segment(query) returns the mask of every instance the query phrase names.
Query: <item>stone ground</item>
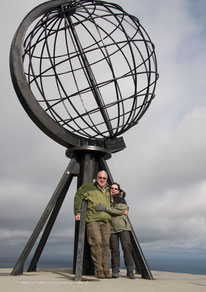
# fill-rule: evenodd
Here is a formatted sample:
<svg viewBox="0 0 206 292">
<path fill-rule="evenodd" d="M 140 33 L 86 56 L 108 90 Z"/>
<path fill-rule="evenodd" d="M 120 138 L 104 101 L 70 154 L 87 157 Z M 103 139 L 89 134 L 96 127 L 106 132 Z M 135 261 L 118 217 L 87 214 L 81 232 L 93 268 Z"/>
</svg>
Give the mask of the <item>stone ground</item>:
<svg viewBox="0 0 206 292">
<path fill-rule="evenodd" d="M 37 272 L 24 272 L 24 275 L 14 276 L 9 275 L 13 269 L 0 269 L 0 292 L 34 292 L 52 292 L 56 291 L 61 292 L 67 291 L 74 292 L 107 292 L 111 291 L 122 292 L 131 292 L 135 291 L 144 292 L 197 292 L 206 291 L 206 275 L 199 275 L 153 271 L 151 272 L 155 280 L 148 280 L 142 279 L 140 275 L 136 275 L 136 279 L 131 280 L 126 277 L 126 270 L 121 270 L 120 278 L 116 279 L 98 279 L 94 276 L 84 276 L 80 282 L 74 281 L 74 276 L 71 269 L 61 268 L 42 268 L 37 270 Z"/>
</svg>

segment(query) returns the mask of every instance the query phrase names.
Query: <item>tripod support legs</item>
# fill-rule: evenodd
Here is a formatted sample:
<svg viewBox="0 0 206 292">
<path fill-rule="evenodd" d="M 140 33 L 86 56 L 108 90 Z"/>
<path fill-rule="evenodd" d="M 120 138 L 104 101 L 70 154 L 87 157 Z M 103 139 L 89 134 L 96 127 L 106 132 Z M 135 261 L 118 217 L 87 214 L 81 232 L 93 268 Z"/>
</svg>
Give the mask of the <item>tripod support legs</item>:
<svg viewBox="0 0 206 292">
<path fill-rule="evenodd" d="M 79 188 L 82 183 L 90 181 L 95 178 L 98 171 L 102 170 L 106 170 L 108 174 L 108 181 L 110 185 L 114 181 L 106 162 L 102 151 L 99 152 L 98 149 L 93 149 L 84 147 L 84 151 L 80 151 L 77 148 L 78 154 L 74 151 L 69 164 L 43 213 L 30 238 L 24 249 L 10 275 L 19 275 L 23 273 L 25 262 L 39 236 L 46 223 L 46 225 L 30 264 L 27 271 L 36 271 L 37 264 L 57 217 L 74 176 L 77 176 L 77 187 Z M 89 247 L 85 236 L 86 232 L 86 211 L 87 201 L 82 201 L 81 218 L 80 222 L 76 222 L 75 227 L 74 257 L 73 262 L 73 271 L 75 274 L 75 281 L 82 281 L 82 274 L 86 274 L 89 275 L 94 274 L 94 266 L 92 262 Z M 136 266 L 136 270 L 141 274 L 143 278 L 152 280 L 153 278 L 142 251 L 133 229 L 132 227 L 131 235 L 133 254 L 133 258 Z"/>
</svg>

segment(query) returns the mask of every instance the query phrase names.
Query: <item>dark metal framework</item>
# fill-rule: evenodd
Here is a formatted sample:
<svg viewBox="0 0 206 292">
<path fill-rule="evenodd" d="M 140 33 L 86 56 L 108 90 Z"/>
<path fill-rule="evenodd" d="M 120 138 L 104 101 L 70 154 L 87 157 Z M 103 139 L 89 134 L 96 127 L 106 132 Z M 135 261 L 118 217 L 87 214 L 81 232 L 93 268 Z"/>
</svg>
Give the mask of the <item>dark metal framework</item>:
<svg viewBox="0 0 206 292">
<path fill-rule="evenodd" d="M 78 180 L 78 186 L 95 178 L 98 171 L 103 169 L 107 171 L 109 184 L 114 181 L 107 164 L 105 160 L 111 157 L 110 153 L 103 148 L 92 146 L 88 147 L 78 147 L 73 149 L 73 152 L 67 150 L 66 155 L 71 158 L 71 160 L 62 177 L 54 193 L 44 211 L 30 238 L 10 275 L 19 275 L 23 273 L 25 262 L 31 251 L 38 239 L 42 230 L 43 232 L 28 268 L 27 272 L 36 271 L 38 262 L 49 236 L 71 183 L 74 176 L 77 176 Z M 90 255 L 85 237 L 85 232 L 86 226 L 85 222 L 86 214 L 86 201 L 83 201 L 82 205 L 81 218 L 80 223 L 76 221 L 75 235 L 74 254 L 73 269 L 75 276 L 75 280 L 78 281 L 82 280 L 82 275 L 94 274 L 94 269 L 91 260 Z M 136 236 L 133 227 L 131 233 L 133 256 L 137 272 L 141 274 L 142 278 L 153 280 L 153 277 Z"/>
<path fill-rule="evenodd" d="M 11 275 L 18 275 L 23 273 L 24 263 L 44 227 L 43 233 L 27 271 L 36 271 L 37 264 L 71 183 L 74 176 L 78 178 L 78 187 L 84 182 L 93 180 L 100 169 L 104 169 L 108 172 L 109 182 L 113 182 L 112 176 L 106 163 L 112 154 L 125 148 L 124 140 L 119 136 L 138 123 L 148 108 L 155 95 L 156 82 L 158 78 L 156 57 L 153 43 L 137 18 L 125 12 L 119 5 L 97 0 L 54 0 L 43 3 L 32 10 L 23 20 L 16 32 L 11 46 L 10 57 L 10 67 L 13 84 L 18 97 L 26 112 L 37 126 L 48 136 L 67 148 L 66 154 L 71 160 L 45 210 L 13 270 Z M 90 274 L 94 273 L 91 263 L 90 256 L 85 238 L 85 222 L 86 202 L 83 202 L 80 224 L 76 223 L 75 234 L 74 262 L 73 267 L 76 280 L 81 280 L 82 274 Z M 133 229 L 131 233 L 133 251 L 133 256 L 137 270 L 145 279 L 153 279 Z"/>
<path fill-rule="evenodd" d="M 88 142 L 93 145 L 109 148 L 110 142 L 138 123 L 148 108 L 155 95 L 156 82 L 158 77 L 156 57 L 153 44 L 137 18 L 128 14 L 118 5 L 102 1 L 92 0 L 56 0 L 47 2 L 33 9 L 24 19 L 16 32 L 11 49 L 10 67 L 14 86 L 20 101 L 31 118 L 45 133 L 59 143 L 67 147 L 80 145 Z"/>
</svg>

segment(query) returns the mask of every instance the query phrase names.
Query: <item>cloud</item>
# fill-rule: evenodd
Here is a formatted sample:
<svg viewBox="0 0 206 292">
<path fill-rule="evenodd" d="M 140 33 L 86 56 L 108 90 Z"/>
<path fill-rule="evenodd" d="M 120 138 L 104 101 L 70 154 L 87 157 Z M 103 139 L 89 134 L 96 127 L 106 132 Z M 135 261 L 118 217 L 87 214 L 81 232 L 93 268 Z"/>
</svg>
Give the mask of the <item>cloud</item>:
<svg viewBox="0 0 206 292">
<path fill-rule="evenodd" d="M 205 62 L 205 53 L 202 49 L 205 43 L 205 39 L 202 34 L 202 22 L 195 18 L 188 1 L 172 1 L 167 9 L 162 2 L 157 0 L 153 19 L 150 17 L 150 27 L 156 46 L 160 76 L 157 87 L 156 97 L 148 111 L 138 125 L 125 135 L 127 149 L 113 158 L 113 162 L 108 161 L 116 180 L 121 182 L 121 186 L 127 191 L 127 200 L 130 206 L 130 217 L 139 238 L 149 250 L 165 248 L 163 250 L 176 249 L 184 250 L 201 248 L 205 238 L 204 234 L 206 218 L 203 210 L 205 201 L 205 153 L 206 139 L 204 133 L 206 111 L 204 93 L 205 88 L 204 69 L 199 62 Z M 120 158 L 122 167 L 118 167 Z M 151 14 L 147 13 L 146 21 Z M 160 2 L 164 5 L 159 7 Z M 153 23 L 155 29 L 151 28 Z"/>
<path fill-rule="evenodd" d="M 205 152 L 206 142 L 204 131 L 206 123 L 206 107 L 205 96 L 206 87 L 204 67 L 206 60 L 205 47 L 206 43 L 205 30 L 205 1 L 199 0 L 198 4 L 193 1 L 176 0 L 172 1 L 156 0 L 135 1 L 113 0 L 129 12 L 137 16 L 155 44 L 158 61 L 158 68 L 160 75 L 157 86 L 156 96 L 147 112 L 137 125 L 125 134 L 124 138 L 127 148 L 121 152 L 114 154 L 107 162 L 114 178 L 127 193 L 127 200 L 130 207 L 129 216 L 138 237 L 145 250 L 156 251 L 187 251 L 198 250 L 204 253 L 206 221 L 206 216 L 204 211 L 206 188 Z M 0 174 L 0 258 L 7 258 L 14 260 L 22 250 L 38 221 L 57 185 L 69 161 L 65 154 L 65 148 L 56 143 L 39 130 L 29 118 L 21 106 L 12 87 L 9 70 L 8 62 L 10 43 L 16 29 L 23 17 L 33 8 L 43 2 L 38 0 L 26 1 L 21 0 L 22 4 L 18 11 L 10 9 L 11 2 L 4 2 L 1 12 L 1 21 L 8 24 L 7 31 L 1 25 L 1 34 L 3 38 L 1 60 L 2 97 L 0 101 L 1 111 L 0 120 L 1 149 L 0 156 L 1 163 Z M 76 189 L 76 179 L 74 179 L 67 195 L 48 242 L 48 251 L 44 253 L 51 255 L 53 251 L 61 250 L 61 254 L 67 254 L 69 248 L 72 258 L 73 244 L 74 220 L 72 207 L 74 194 Z M 10 13 L 10 22 L 6 18 L 6 10 Z"/>
<path fill-rule="evenodd" d="M 192 113 L 188 113 L 178 125 L 176 129 L 162 142 L 159 148 L 154 155 L 154 159 L 149 161 L 150 165 L 148 166 L 150 174 L 149 175 L 151 178 L 151 174 L 158 170 L 158 173 L 155 178 L 154 184 L 163 186 L 164 185 L 172 187 L 180 184 L 187 185 L 204 179 L 205 175 L 204 159 L 205 157 L 204 151 L 206 144 L 206 139 L 204 135 L 202 135 L 202 128 L 206 123 L 206 108 L 200 107 L 202 108 L 195 108 Z"/>
</svg>

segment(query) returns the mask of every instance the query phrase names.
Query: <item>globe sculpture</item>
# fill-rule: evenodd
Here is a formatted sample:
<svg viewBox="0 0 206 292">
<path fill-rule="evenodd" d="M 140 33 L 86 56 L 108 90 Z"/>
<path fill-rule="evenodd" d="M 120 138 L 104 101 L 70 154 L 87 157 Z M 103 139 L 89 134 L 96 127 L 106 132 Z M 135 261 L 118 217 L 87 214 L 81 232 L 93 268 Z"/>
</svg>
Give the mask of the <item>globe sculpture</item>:
<svg viewBox="0 0 206 292">
<path fill-rule="evenodd" d="M 137 18 L 129 14 L 117 4 L 96 0 L 55 0 L 43 3 L 32 10 L 24 19 L 17 30 L 11 46 L 10 59 L 11 76 L 16 93 L 26 112 L 37 126 L 48 136 L 67 148 L 66 155 L 71 161 L 49 203 L 32 236 L 14 269 L 13 274 L 22 273 L 24 263 L 34 243 L 50 214 L 50 221 L 45 230 L 29 270 L 34 270 L 70 184 L 73 176 L 78 176 L 78 185 L 95 177 L 98 169 L 106 169 L 109 175 L 110 182 L 113 180 L 105 160 L 111 158 L 111 154 L 124 149 L 125 145 L 121 135 L 137 124 L 147 110 L 155 96 L 156 83 L 158 78 L 156 57 L 153 43 Z M 137 261 L 144 261 L 139 267 L 140 272 L 146 268 L 147 272 L 142 272 L 144 278 L 152 278 L 144 258 L 134 234 L 134 247 L 140 255 Z M 84 234 L 84 223 L 82 218 L 76 237 L 78 243 L 78 233 Z M 82 254 L 82 248 L 75 250 L 75 258 Z M 81 274 L 82 259 L 78 266 Z M 81 214 L 85 213 L 84 207 Z M 61 198 L 61 204 L 57 204 Z"/>
</svg>

